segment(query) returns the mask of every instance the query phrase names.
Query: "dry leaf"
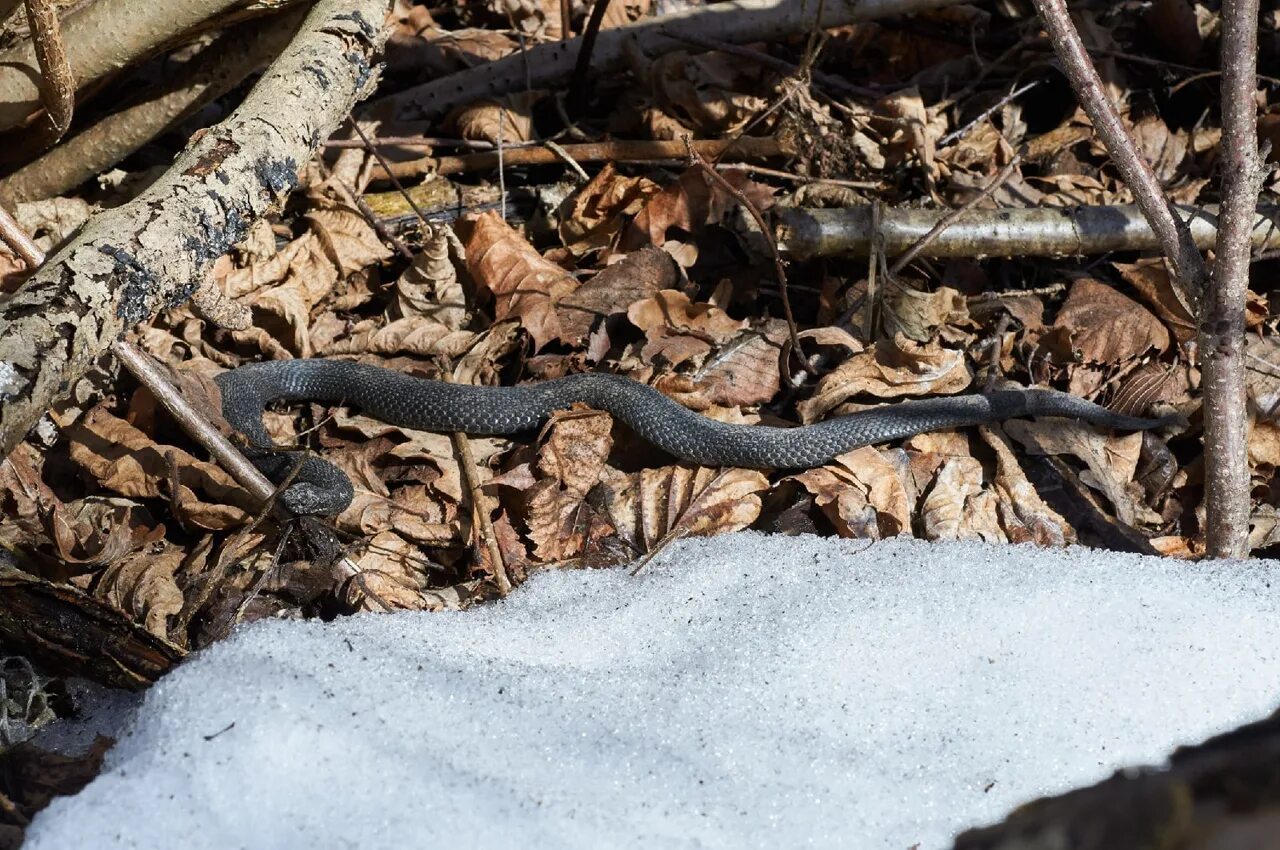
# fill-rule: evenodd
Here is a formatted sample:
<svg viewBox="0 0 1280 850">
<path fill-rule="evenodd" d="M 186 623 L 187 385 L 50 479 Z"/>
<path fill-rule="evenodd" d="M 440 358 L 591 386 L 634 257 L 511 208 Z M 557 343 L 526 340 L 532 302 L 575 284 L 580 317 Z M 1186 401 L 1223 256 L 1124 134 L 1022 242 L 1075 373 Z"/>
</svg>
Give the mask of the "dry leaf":
<svg viewBox="0 0 1280 850">
<path fill-rule="evenodd" d="M 99 406 L 91 410 L 67 432 L 71 458 L 104 487 L 133 498 L 158 498 L 170 495 L 171 488 L 177 487 L 171 498 L 179 516 L 189 523 L 211 530 L 220 530 L 238 526 L 256 511 L 255 500 L 216 464 L 196 459 L 182 449 L 158 444 L 138 429 Z M 170 480 L 170 456 L 177 472 L 177 481 Z M 213 500 L 205 503 L 196 493 Z"/>
<path fill-rule="evenodd" d="M 1103 435 L 1084 424 L 1067 420 L 1054 419 L 1041 421 L 1010 420 L 1002 425 L 1005 431 L 1024 446 L 1029 453 L 1037 455 L 1052 455 L 1071 454 L 1083 461 L 1089 472 L 1081 475 L 1081 480 L 1104 493 L 1115 508 L 1117 517 L 1122 523 L 1132 526 L 1140 518 L 1147 520 L 1150 514 L 1130 492 L 1140 455 L 1143 435 L 1139 432 L 1117 437 Z"/>
<path fill-rule="evenodd" d="M 421 251 L 414 256 L 412 264 L 400 275 L 395 284 L 399 317 L 404 318 L 419 316 L 427 318 L 447 329 L 457 331 L 465 327 L 469 320 L 469 313 L 464 292 L 450 254 L 450 231 L 443 225 L 431 227 Z"/>
<path fill-rule="evenodd" d="M 467 257 L 467 269 L 478 284 L 492 292 L 496 302 L 495 317 L 500 320 L 510 317 L 519 318 L 538 348 L 562 337 L 563 331 L 555 309 L 557 302 L 578 288 L 578 280 L 555 264 L 545 259 L 522 237 L 493 212 L 486 212 L 467 219 L 473 224 L 469 237 L 464 240 Z"/>
<path fill-rule="evenodd" d="M 842 537 L 882 539 L 910 533 L 912 501 L 904 484 L 898 468 L 876 449 L 865 445 L 841 455 L 825 466 L 805 471 L 792 477 L 807 489 Z"/>
<path fill-rule="evenodd" d="M 581 345 L 597 322 L 617 314 L 626 313 L 634 304 L 663 290 L 672 290 L 680 281 L 679 269 L 668 253 L 653 247 L 634 251 L 602 270 L 572 293 L 561 300 L 557 310 L 564 340 L 573 345 Z"/>
<path fill-rule="evenodd" d="M 533 107 L 542 96 L 543 92 L 529 91 L 506 95 L 501 101 L 483 100 L 467 105 L 454 115 L 451 121 L 461 138 L 507 145 L 530 140 L 533 136 Z"/>
<path fill-rule="evenodd" d="M 615 164 L 608 162 L 591 180 L 572 195 L 561 205 L 558 230 L 562 242 L 576 257 L 608 246 L 620 230 L 624 222 L 624 216 L 633 216 L 641 209 L 646 199 L 660 191 L 660 187 L 648 178 L 618 175 Z"/>
<path fill-rule="evenodd" d="M 585 411 L 576 405 L 572 412 L 554 416 L 538 459 L 538 468 L 543 477 L 527 493 L 529 508 L 526 521 L 530 539 L 535 544 L 534 555 L 538 561 L 562 561 L 588 552 L 599 540 L 613 535 L 615 530 L 607 515 L 586 501 L 588 494 L 599 481 L 612 445 L 611 435 L 612 419 L 608 414 Z"/>
<path fill-rule="evenodd" d="M 718 136 L 739 133 L 748 121 L 758 116 L 768 105 L 768 101 L 757 93 L 761 90 L 761 65 L 743 62 L 739 58 L 719 52 L 690 53 L 678 50 L 664 54 L 651 64 L 648 74 L 655 101 L 661 109 L 701 136 Z"/>
<path fill-rule="evenodd" d="M 891 341 L 881 341 L 872 349 L 856 354 L 821 380 L 812 398 L 797 405 L 803 422 L 807 424 L 816 421 L 854 396 L 865 394 L 883 398 L 898 398 L 936 394 L 945 395 L 960 392 L 970 385 L 972 377 L 963 352 L 943 348 L 935 344 L 921 345 L 900 336 Z"/>
<path fill-rule="evenodd" d="M 91 590 L 95 596 L 131 616 L 151 633 L 161 638 L 173 640 L 180 645 L 185 644 L 185 636 L 170 635 L 169 618 L 175 616 L 182 610 L 184 599 L 175 577 L 186 555 L 184 550 L 166 541 L 136 552 L 121 560 L 108 566 L 95 580 Z"/>
<path fill-rule="evenodd" d="M 995 451 L 997 464 L 994 487 L 999 499 L 1001 525 L 1010 543 L 1034 542 L 1039 545 L 1060 547 L 1076 542 L 1076 533 L 1065 519 L 1044 501 L 1023 472 L 1004 432 L 997 426 L 983 426 L 978 430 L 986 443 Z"/>
<path fill-rule="evenodd" d="M 669 535 L 684 536 L 711 536 L 747 528 L 759 515 L 761 507 L 760 493 L 768 488 L 768 479 L 758 471 L 739 469 L 713 469 L 702 467 L 669 466 L 625 475 L 617 473 L 604 483 L 608 491 L 607 509 L 620 536 L 631 545 L 636 554 L 645 554 Z"/>
<path fill-rule="evenodd" d="M 948 457 L 938 470 L 931 488 L 925 497 L 920 510 L 921 527 L 925 538 L 932 540 L 951 540 L 980 539 L 995 542 L 1003 542 L 1005 538 L 999 527 L 994 505 L 990 500 L 977 498 L 983 495 L 981 465 L 974 457 Z"/>
<path fill-rule="evenodd" d="M 918 342 L 929 342 L 937 336 L 939 329 L 952 329 L 969 324 L 969 314 L 965 298 L 956 290 L 944 286 L 928 293 L 900 283 L 885 288 L 883 318 L 885 333 L 894 336 L 900 335 Z"/>
<path fill-rule="evenodd" d="M 685 171 L 678 180 L 650 197 L 644 207 L 625 231 L 619 247 L 627 252 L 646 246 L 665 246 L 668 242 L 668 229 L 679 229 L 681 239 L 699 235 L 708 225 L 723 223 L 738 207 L 738 201 L 716 183 L 709 183 L 705 174 L 696 167 Z M 723 179 L 743 194 L 762 212 L 773 205 L 774 191 L 771 187 L 752 181 L 742 171 L 730 170 L 722 173 Z"/>
<path fill-rule="evenodd" d="M 1135 302 L 1099 280 L 1083 278 L 1074 282 L 1053 326 L 1053 331 L 1064 335 L 1071 352 L 1070 360 L 1088 363 L 1114 365 L 1123 363 L 1152 351 L 1159 353 L 1167 350 L 1170 340 L 1168 332 L 1156 317 Z"/>
</svg>

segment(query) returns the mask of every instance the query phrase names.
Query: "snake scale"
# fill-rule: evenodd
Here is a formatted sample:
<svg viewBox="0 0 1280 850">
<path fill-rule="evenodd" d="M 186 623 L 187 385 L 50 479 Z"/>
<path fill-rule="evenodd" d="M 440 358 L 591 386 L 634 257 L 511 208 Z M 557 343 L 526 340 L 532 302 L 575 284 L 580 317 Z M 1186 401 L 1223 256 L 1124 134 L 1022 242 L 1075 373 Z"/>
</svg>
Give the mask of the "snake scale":
<svg viewBox="0 0 1280 850">
<path fill-rule="evenodd" d="M 1115 429 L 1145 430 L 1169 421 L 1126 416 L 1080 398 L 1053 390 L 1021 389 L 904 402 L 792 428 L 720 423 L 692 411 L 647 386 L 616 374 L 588 373 L 514 387 L 485 387 L 453 384 L 410 376 L 377 367 L 345 361 L 302 359 L 249 364 L 218 375 L 224 418 L 251 442 L 250 459 L 268 478 L 279 483 L 301 462 L 292 484 L 281 495 L 282 504 L 295 514 L 337 514 L 349 504 L 355 491 L 344 472 L 320 458 L 293 451 L 276 451 L 261 419 L 266 405 L 278 401 L 343 402 L 359 406 L 365 413 L 393 425 L 426 430 L 485 435 L 505 435 L 536 430 L 555 411 L 580 402 L 614 415 L 647 441 L 674 456 L 696 464 L 771 469 L 816 467 L 851 449 L 935 430 L 990 423 L 1023 416 L 1061 416 Z"/>
</svg>

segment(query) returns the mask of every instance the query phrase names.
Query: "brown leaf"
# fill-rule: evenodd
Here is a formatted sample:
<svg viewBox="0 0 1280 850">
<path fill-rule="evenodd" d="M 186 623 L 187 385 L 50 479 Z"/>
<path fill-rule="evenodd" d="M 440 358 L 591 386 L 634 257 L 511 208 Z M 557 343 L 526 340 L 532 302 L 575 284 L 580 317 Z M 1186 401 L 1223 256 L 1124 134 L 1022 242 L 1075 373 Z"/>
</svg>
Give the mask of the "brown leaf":
<svg viewBox="0 0 1280 850">
<path fill-rule="evenodd" d="M 702 467 L 668 466 L 624 475 L 618 472 L 605 482 L 608 493 L 607 509 L 620 536 L 630 544 L 636 553 L 645 554 L 669 535 L 686 536 L 709 536 L 747 528 L 759 515 L 761 507 L 760 493 L 768 488 L 768 479 L 758 471 L 739 469 L 713 469 Z"/>
<path fill-rule="evenodd" d="M 141 431 L 99 406 L 90 411 L 67 431 L 71 458 L 104 487 L 133 498 L 157 498 L 168 495 L 171 487 L 176 486 L 174 502 L 180 516 L 186 521 L 203 528 L 218 530 L 238 526 L 256 511 L 255 500 L 217 465 L 197 459 L 181 449 L 158 444 Z M 170 481 L 170 456 L 177 472 L 177 481 Z M 214 501 L 206 502 L 197 496 L 197 492 Z"/>
<path fill-rule="evenodd" d="M 131 616 L 151 633 L 161 638 L 172 639 L 168 625 L 168 618 L 182 611 L 184 599 L 175 577 L 186 555 L 185 550 L 165 541 L 157 546 L 138 551 L 107 567 L 96 579 L 92 587 L 95 596 Z M 184 637 L 174 642 L 185 643 Z"/>
<path fill-rule="evenodd" d="M 627 311 L 628 319 L 652 340 L 664 338 L 666 331 L 686 332 L 708 342 L 717 344 L 726 342 L 748 326 L 745 321 L 735 320 L 719 308 L 709 304 L 691 302 L 688 296 L 678 290 L 663 290 L 644 300 L 633 303 Z"/>
<path fill-rule="evenodd" d="M 1001 525 L 1010 543 L 1034 542 L 1039 545 L 1060 547 L 1077 542 L 1075 531 L 1062 516 L 1046 504 L 1022 470 L 1004 432 L 997 426 L 984 426 L 978 429 L 983 439 L 995 452 L 997 467 L 993 485 L 999 500 Z"/>
<path fill-rule="evenodd" d="M 709 184 L 706 175 L 696 167 L 685 171 L 678 180 L 650 197 L 644 207 L 625 231 L 620 246 L 621 250 L 628 251 L 651 245 L 660 247 L 668 242 L 668 229 L 677 228 L 685 235 L 697 236 L 709 225 L 723 223 L 737 208 L 739 202 L 716 183 Z M 762 212 L 773 205 L 774 189 L 751 180 L 743 171 L 730 170 L 721 174 L 726 181 L 741 192 Z"/>
<path fill-rule="evenodd" d="M 526 520 L 530 539 L 535 545 L 534 556 L 539 561 L 561 561 L 589 551 L 595 543 L 614 534 L 615 530 L 607 515 L 587 501 L 588 493 L 598 484 L 612 445 L 611 433 L 612 419 L 608 414 L 588 411 L 576 405 L 574 411 L 554 416 L 538 458 L 538 470 L 543 476 L 527 493 L 529 508 Z"/>
<path fill-rule="evenodd" d="M 509 317 L 519 318 L 538 348 L 562 337 L 563 331 L 555 309 L 558 302 L 579 287 L 577 279 L 555 264 L 545 259 L 521 236 L 506 224 L 497 213 L 490 211 L 468 218 L 472 225 L 465 243 L 468 270 L 476 282 L 493 293 L 496 303 L 495 315 L 498 321 Z"/>
<path fill-rule="evenodd" d="M 758 64 L 742 62 L 739 58 L 719 52 L 690 53 L 678 50 L 664 54 L 649 67 L 649 76 L 656 103 L 665 112 L 674 116 L 685 126 L 704 136 L 728 135 L 741 131 L 747 122 L 756 117 L 769 105 L 758 93 L 761 89 L 761 70 Z"/>
<path fill-rule="evenodd" d="M 956 290 L 943 286 L 932 292 L 925 292 L 903 284 L 886 287 L 883 300 L 884 308 L 883 317 L 885 333 L 892 335 L 900 335 L 918 342 L 928 342 L 934 339 L 941 328 L 969 324 L 969 314 L 965 298 Z"/>
<path fill-rule="evenodd" d="M 1104 493 L 1115 508 L 1117 518 L 1126 525 L 1134 525 L 1138 519 L 1149 520 L 1151 512 L 1144 507 L 1130 491 L 1140 455 L 1143 436 L 1141 432 L 1118 437 L 1102 435 L 1085 424 L 1064 420 L 1055 419 L 1032 422 L 1012 419 L 1002 425 L 1007 434 L 1022 444 L 1029 453 L 1037 455 L 1071 454 L 1083 461 L 1089 472 L 1081 475 L 1081 480 Z M 1134 485 L 1139 494 L 1141 488 Z"/>
<path fill-rule="evenodd" d="M 1187 305 L 1182 302 L 1174 288 L 1164 258 L 1149 258 L 1130 264 L 1116 262 L 1112 263 L 1124 280 L 1136 289 L 1172 331 L 1179 344 L 1196 339 L 1198 331 Z"/>
<path fill-rule="evenodd" d="M 62 561 L 65 565 L 82 565 L 93 568 L 114 564 L 131 553 L 165 537 L 165 525 L 156 522 L 147 508 L 127 500 L 94 498 L 81 500 L 56 507 L 50 518 L 50 532 Z"/>
<path fill-rule="evenodd" d="M 660 187 L 648 178 L 618 175 L 615 164 L 609 162 L 585 185 L 567 199 L 561 206 L 558 230 L 562 242 L 575 256 L 581 256 L 591 251 L 607 247 L 621 229 L 625 216 L 634 216 L 640 210 L 647 199 L 660 191 Z"/>
<path fill-rule="evenodd" d="M 358 273 L 389 258 L 393 254 L 385 245 L 360 211 L 346 206 L 336 206 L 326 209 L 313 209 L 306 214 L 305 219 L 323 247 L 328 258 L 337 268 L 341 277 Z"/>
<path fill-rule="evenodd" d="M 813 423 L 854 396 L 865 394 L 883 398 L 896 398 L 938 394 L 952 394 L 967 388 L 973 379 L 962 351 L 944 349 L 936 344 L 920 345 L 900 336 L 891 341 L 881 341 L 872 349 L 856 354 L 821 380 L 812 398 L 797 405 L 803 423 Z"/>
<path fill-rule="evenodd" d="M 932 486 L 921 505 L 920 518 L 924 538 L 932 540 L 954 540 L 979 539 L 1001 543 L 1007 539 L 1000 529 L 994 501 L 982 488 L 982 466 L 974 457 L 952 457 L 945 460 L 937 472 Z"/>
<path fill-rule="evenodd" d="M 1088 363 L 1114 365 L 1123 363 L 1154 350 L 1158 353 L 1166 350 L 1170 342 L 1169 334 L 1156 317 L 1135 302 L 1099 280 L 1083 278 L 1074 282 L 1053 326 L 1054 330 L 1066 333 L 1075 356 L 1071 359 Z"/>
<path fill-rule="evenodd" d="M 704 412 L 714 406 L 738 407 L 764 404 L 771 400 L 781 388 L 779 361 L 782 344 L 786 337 L 786 323 L 780 320 L 771 320 L 760 330 L 745 330 L 723 345 L 698 370 L 688 375 L 666 374 L 654 381 L 654 386 L 687 407 Z"/>
<path fill-rule="evenodd" d="M 608 266 L 560 301 L 557 311 L 562 329 L 562 338 L 571 345 L 582 345 L 588 334 L 599 321 L 628 311 L 631 306 L 664 290 L 672 290 L 680 281 L 680 270 L 669 254 L 660 249 L 650 247 L 631 252 L 619 261 Z"/>
<path fill-rule="evenodd" d="M 462 330 L 469 321 L 469 312 L 465 295 L 450 253 L 450 231 L 445 225 L 431 227 L 421 251 L 414 256 L 412 263 L 395 282 L 397 311 L 402 319 L 421 315 L 452 331 Z"/>
<path fill-rule="evenodd" d="M 506 95 L 500 102 L 495 100 L 482 100 L 463 107 L 451 120 L 459 135 L 465 139 L 488 142 L 494 145 L 529 141 L 532 137 L 533 125 L 532 108 L 542 96 L 543 92 L 530 91 Z"/>
<path fill-rule="evenodd" d="M 843 537 L 881 539 L 911 532 L 911 499 L 896 465 L 888 460 L 886 455 L 868 445 L 840 455 L 832 463 L 791 476 L 814 496 L 817 504 Z"/>
<path fill-rule="evenodd" d="M 410 354 L 425 357 L 441 355 L 455 357 L 465 352 L 475 341 L 477 335 L 468 331 L 450 329 L 429 316 L 416 316 L 387 322 L 377 319 L 368 320 L 357 325 L 343 338 L 315 348 L 317 356 L 331 356 L 349 354 L 374 354 L 383 355 Z"/>
</svg>

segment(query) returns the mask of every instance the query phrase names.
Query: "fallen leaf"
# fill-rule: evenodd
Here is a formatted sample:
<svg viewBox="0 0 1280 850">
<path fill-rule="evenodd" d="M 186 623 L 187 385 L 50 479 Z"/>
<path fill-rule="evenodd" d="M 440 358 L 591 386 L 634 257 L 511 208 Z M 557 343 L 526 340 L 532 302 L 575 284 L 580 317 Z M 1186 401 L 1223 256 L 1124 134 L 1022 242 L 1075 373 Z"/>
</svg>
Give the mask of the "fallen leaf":
<svg viewBox="0 0 1280 850">
<path fill-rule="evenodd" d="M 911 500 L 901 478 L 899 469 L 877 450 L 869 446 L 864 446 L 838 456 L 832 463 L 791 476 L 807 489 L 841 536 L 854 538 L 883 539 L 911 532 Z"/>
<path fill-rule="evenodd" d="M 1118 365 L 1153 351 L 1159 354 L 1168 348 L 1170 341 L 1168 332 L 1156 317 L 1135 302 L 1099 280 L 1083 277 L 1073 283 L 1052 327 L 1054 331 L 1064 334 L 1071 351 L 1069 360 L 1097 364 Z"/>
<path fill-rule="evenodd" d="M 612 316 L 627 313 L 632 306 L 662 291 L 671 290 L 680 282 L 680 270 L 669 254 L 657 248 L 649 247 L 630 252 L 618 262 L 609 265 L 560 301 L 557 311 L 562 329 L 562 338 L 571 345 L 581 345 L 597 323 Z"/>
<path fill-rule="evenodd" d="M 168 626 L 169 618 L 178 614 L 183 608 L 184 598 L 175 577 L 186 555 L 185 550 L 166 541 L 135 552 L 124 558 L 111 564 L 97 576 L 90 591 L 100 599 L 134 618 L 153 634 L 181 645 L 185 643 L 185 636 L 172 635 Z"/>
<path fill-rule="evenodd" d="M 941 395 L 953 394 L 967 388 L 973 380 L 963 351 L 945 349 L 934 343 L 921 345 L 899 336 L 891 340 L 883 340 L 870 350 L 855 354 L 820 381 L 812 397 L 798 405 L 802 422 L 807 424 L 820 420 L 826 414 L 857 395 L 869 395 L 881 398 L 898 398 L 936 394 Z"/>
<path fill-rule="evenodd" d="M 648 198 L 660 191 L 660 187 L 648 178 L 619 175 L 614 164 L 609 161 L 589 182 L 564 201 L 560 208 L 558 231 L 562 242 L 574 255 L 579 256 L 609 246 L 620 231 L 627 216 L 635 216 Z"/>
<path fill-rule="evenodd" d="M 473 226 L 464 242 L 467 256 L 467 268 L 476 282 L 491 292 L 496 300 L 495 317 L 500 320 L 510 317 L 519 319 L 534 341 L 536 350 L 562 337 L 563 332 L 555 307 L 560 300 L 578 288 L 578 280 L 556 264 L 545 259 L 522 237 L 493 212 L 485 212 L 467 219 Z"/>
<path fill-rule="evenodd" d="M 603 481 L 608 493 L 606 507 L 619 534 L 637 554 L 647 554 L 656 545 L 670 536 L 711 536 L 747 528 L 759 516 L 761 505 L 760 493 L 768 488 L 768 479 L 758 471 L 741 469 L 713 469 L 705 467 L 668 466 L 629 474 L 618 473 Z"/>
<path fill-rule="evenodd" d="M 1003 430 L 997 426 L 983 426 L 977 431 L 996 454 L 996 472 L 993 482 L 994 489 L 999 498 L 1000 522 L 1008 541 L 1012 543 L 1034 542 L 1038 545 L 1059 547 L 1076 543 L 1076 534 L 1065 518 L 1050 507 L 1041 497 L 1024 473 Z"/>
</svg>

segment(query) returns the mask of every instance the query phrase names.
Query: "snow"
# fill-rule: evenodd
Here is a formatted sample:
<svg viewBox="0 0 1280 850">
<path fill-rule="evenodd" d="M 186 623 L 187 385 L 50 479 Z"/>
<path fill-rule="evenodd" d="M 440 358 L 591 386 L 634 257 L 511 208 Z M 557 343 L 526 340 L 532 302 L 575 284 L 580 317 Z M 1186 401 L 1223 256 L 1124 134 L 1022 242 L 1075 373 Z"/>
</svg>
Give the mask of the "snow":
<svg viewBox="0 0 1280 850">
<path fill-rule="evenodd" d="M 1275 563 L 1198 564 L 1092 551 L 893 541 L 876 544 L 749 534 L 680 542 L 632 578 L 624 569 L 538 574 L 506 601 L 459 614 L 367 615 L 331 622 L 259 622 L 198 654 L 151 689 L 99 777 L 77 796 L 58 799 L 34 820 L 26 847 L 165 848 L 547 848 L 946 847 L 958 830 L 1000 819 L 1021 801 L 1103 779 L 1119 766 L 1161 762 L 1171 748 L 1267 715 L 1280 701 L 1280 592 L 1270 586 Z"/>
</svg>

